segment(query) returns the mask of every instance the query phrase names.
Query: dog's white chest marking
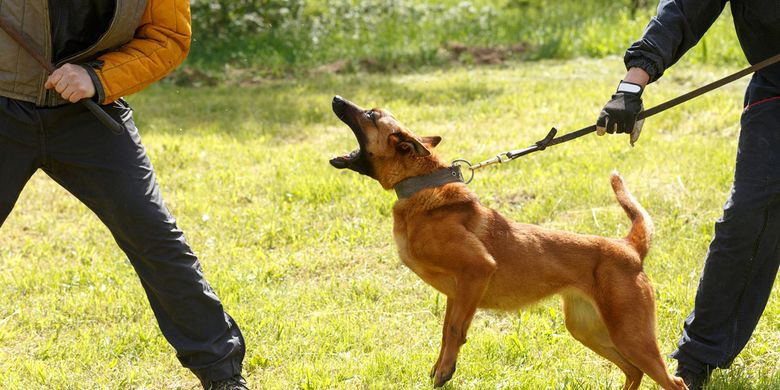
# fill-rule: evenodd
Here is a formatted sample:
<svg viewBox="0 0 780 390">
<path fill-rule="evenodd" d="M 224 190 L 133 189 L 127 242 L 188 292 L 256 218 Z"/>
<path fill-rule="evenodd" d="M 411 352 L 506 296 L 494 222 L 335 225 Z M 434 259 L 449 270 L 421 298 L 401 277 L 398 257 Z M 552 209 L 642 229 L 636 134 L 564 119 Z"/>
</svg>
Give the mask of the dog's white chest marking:
<svg viewBox="0 0 780 390">
<path fill-rule="evenodd" d="M 408 267 L 414 271 L 414 262 L 408 249 L 407 240 L 404 234 L 398 232 L 394 232 L 394 237 L 396 244 L 399 256 L 402 262 Z"/>
</svg>

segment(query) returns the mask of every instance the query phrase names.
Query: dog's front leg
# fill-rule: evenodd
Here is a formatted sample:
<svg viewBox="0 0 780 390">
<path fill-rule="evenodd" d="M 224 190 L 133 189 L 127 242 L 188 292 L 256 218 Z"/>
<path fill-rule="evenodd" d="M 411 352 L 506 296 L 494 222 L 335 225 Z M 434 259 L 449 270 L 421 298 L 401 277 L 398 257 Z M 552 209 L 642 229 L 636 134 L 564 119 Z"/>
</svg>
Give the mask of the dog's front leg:
<svg viewBox="0 0 780 390">
<path fill-rule="evenodd" d="M 495 267 L 491 261 L 485 271 L 466 272 L 456 278 L 456 291 L 454 297 L 448 297 L 448 306 L 452 306 L 443 330 L 443 342 L 438 365 L 434 374 L 434 387 L 440 387 L 450 380 L 455 372 L 457 356 L 461 347 L 465 343 L 467 332 L 478 305 L 482 298 Z"/>
<path fill-rule="evenodd" d="M 442 334 L 442 338 L 440 350 L 437 360 L 433 366 L 430 372 L 430 377 L 433 378 L 434 377 L 441 362 L 447 335 L 447 330 L 449 326 L 449 322 L 452 309 L 453 305 L 453 301 L 451 298 L 447 298 L 446 307 L 443 325 Z"/>
</svg>

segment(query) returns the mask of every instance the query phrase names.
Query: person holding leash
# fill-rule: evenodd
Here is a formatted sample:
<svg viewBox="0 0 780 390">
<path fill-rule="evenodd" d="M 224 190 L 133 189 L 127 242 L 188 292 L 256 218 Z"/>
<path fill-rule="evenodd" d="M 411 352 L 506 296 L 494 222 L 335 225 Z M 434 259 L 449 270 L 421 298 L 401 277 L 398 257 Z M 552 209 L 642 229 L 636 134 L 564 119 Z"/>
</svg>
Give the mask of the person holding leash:
<svg viewBox="0 0 780 390">
<path fill-rule="evenodd" d="M 755 73 L 746 90 L 733 184 L 721 218 L 717 220 L 697 292 L 693 310 L 684 322 L 683 334 L 672 357 L 678 360 L 677 373 L 691 389 L 700 389 L 708 380 L 714 368 L 728 368 L 749 340 L 765 307 L 774 282 L 780 260 L 780 133 L 780 64 L 775 64 Z M 597 133 L 639 133 L 643 122 L 635 120 L 642 109 L 641 95 L 646 85 L 656 80 L 688 50 L 698 42 L 724 9 L 727 0 L 661 0 L 655 17 L 651 19 L 641 38 L 629 47 L 624 57 L 628 72 L 612 97 L 603 108 L 597 120 Z M 730 5 L 738 38 L 748 61 L 753 64 L 780 53 L 780 2 L 774 0 L 732 1 Z"/>
<path fill-rule="evenodd" d="M 0 18 L 55 65 L 56 69 L 51 75 L 7 33 L 0 31 L 0 137 L 0 227 L 5 221 L 25 184 L 39 168 L 92 210 L 109 229 L 137 272 L 163 335 L 175 349 L 181 364 L 195 373 L 205 389 L 239 390 L 248 388 L 240 373 L 246 345 L 237 324 L 224 310 L 220 301 L 204 277 L 199 262 L 163 201 L 155 174 L 132 118 L 132 110 L 121 97 L 139 91 L 163 77 L 181 63 L 188 53 L 191 35 L 189 2 L 184 0 L 125 0 L 105 1 L 7 0 L 0 3 Z M 71 104 L 89 98 L 103 105 L 102 109 L 124 128 L 119 136 L 112 132 L 81 104 Z"/>
</svg>

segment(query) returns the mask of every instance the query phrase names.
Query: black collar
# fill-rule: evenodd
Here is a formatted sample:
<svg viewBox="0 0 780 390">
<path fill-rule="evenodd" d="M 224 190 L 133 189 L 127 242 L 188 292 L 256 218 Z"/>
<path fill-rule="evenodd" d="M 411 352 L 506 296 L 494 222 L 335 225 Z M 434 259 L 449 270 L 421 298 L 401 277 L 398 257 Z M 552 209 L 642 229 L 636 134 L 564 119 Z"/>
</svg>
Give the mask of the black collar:
<svg viewBox="0 0 780 390">
<path fill-rule="evenodd" d="M 459 166 L 455 165 L 450 167 L 439 169 L 429 174 L 411 177 L 404 179 L 394 186 L 394 188 L 399 199 L 408 198 L 420 190 L 427 188 L 438 187 L 450 183 L 458 182 L 465 183 Z"/>
</svg>

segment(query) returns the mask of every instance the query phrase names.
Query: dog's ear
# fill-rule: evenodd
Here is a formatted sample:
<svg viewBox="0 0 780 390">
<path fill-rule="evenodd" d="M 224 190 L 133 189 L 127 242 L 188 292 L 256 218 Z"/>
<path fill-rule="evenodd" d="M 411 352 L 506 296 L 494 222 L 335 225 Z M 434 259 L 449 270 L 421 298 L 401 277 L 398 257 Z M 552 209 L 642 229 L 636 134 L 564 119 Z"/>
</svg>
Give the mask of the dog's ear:
<svg viewBox="0 0 780 390">
<path fill-rule="evenodd" d="M 439 136 L 426 136 L 421 138 L 422 143 L 427 145 L 430 147 L 435 147 L 441 142 L 442 138 Z"/>
<path fill-rule="evenodd" d="M 430 150 L 424 145 L 422 140 L 418 139 L 415 137 L 408 136 L 401 133 L 394 133 L 389 136 L 396 144 L 395 146 L 398 151 L 405 153 L 414 152 L 418 156 L 422 157 L 427 156 L 431 154 Z"/>
</svg>

